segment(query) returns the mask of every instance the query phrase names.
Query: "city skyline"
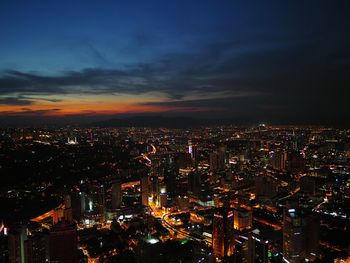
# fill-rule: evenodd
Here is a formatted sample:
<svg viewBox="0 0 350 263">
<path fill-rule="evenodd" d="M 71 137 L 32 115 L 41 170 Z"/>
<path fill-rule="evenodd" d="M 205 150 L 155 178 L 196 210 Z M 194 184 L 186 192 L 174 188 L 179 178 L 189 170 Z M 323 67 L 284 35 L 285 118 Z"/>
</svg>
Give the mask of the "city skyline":
<svg viewBox="0 0 350 263">
<path fill-rule="evenodd" d="M 326 1 L 242 3 L 200 1 L 164 3 L 159 1 L 126 3 L 106 2 L 102 4 L 92 1 L 71 3 L 61 2 L 25 3 L 1 2 L 0 7 L 0 29 L 2 36 L 0 47 L 0 119 L 1 123 L 20 124 L 25 120 L 26 125 L 41 123 L 79 124 L 108 119 L 140 115 L 184 116 L 197 118 L 224 119 L 247 123 L 265 121 L 273 123 L 300 123 L 348 126 L 349 112 L 347 102 L 349 96 L 350 72 L 349 34 L 350 20 L 348 16 L 349 4 L 346 0 L 332 3 Z"/>
</svg>

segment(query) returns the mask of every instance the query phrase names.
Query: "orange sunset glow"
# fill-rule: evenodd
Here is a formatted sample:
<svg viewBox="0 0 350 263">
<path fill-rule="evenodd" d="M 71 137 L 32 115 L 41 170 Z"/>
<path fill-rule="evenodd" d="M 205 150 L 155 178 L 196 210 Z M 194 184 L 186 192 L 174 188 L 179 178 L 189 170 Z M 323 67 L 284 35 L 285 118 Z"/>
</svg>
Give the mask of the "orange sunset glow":
<svg viewBox="0 0 350 263">
<path fill-rule="evenodd" d="M 66 97 L 68 98 L 63 97 L 52 101 L 41 99 L 37 99 L 29 105 L 0 105 L 0 113 L 4 114 L 13 115 L 34 112 L 40 112 L 44 116 L 57 116 L 76 115 L 80 114 L 85 115 L 107 115 L 129 113 L 137 113 L 152 112 L 157 113 L 161 112 L 182 111 L 191 111 L 196 112 L 206 110 L 203 108 L 172 106 L 156 105 L 148 105 L 147 103 L 157 102 L 157 98 L 152 97 L 130 96 L 123 95 L 124 96 L 104 96 Z"/>
</svg>

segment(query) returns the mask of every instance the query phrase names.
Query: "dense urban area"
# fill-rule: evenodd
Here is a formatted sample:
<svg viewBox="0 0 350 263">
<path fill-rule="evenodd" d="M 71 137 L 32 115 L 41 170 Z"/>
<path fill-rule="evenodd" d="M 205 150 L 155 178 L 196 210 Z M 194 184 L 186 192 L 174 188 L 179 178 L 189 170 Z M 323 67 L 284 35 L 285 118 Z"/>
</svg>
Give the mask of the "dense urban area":
<svg viewBox="0 0 350 263">
<path fill-rule="evenodd" d="M 262 124 L 253 126 L 231 126 L 178 129 L 156 128 L 82 128 L 76 127 L 54 128 L 0 128 L 0 252 L 0 262 L 227 262 L 350 262 L 350 130 L 307 126 L 273 126 Z"/>
</svg>

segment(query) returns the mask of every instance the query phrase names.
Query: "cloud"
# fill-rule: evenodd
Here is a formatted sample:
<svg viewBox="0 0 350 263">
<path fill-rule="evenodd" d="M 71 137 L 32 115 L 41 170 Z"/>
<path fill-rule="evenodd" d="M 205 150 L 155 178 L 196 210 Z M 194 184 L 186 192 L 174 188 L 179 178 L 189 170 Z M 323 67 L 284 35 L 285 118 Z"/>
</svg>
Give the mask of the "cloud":
<svg viewBox="0 0 350 263">
<path fill-rule="evenodd" d="M 34 102 L 33 101 L 21 98 L 22 97 L 7 97 L 3 98 L 0 98 L 0 105 L 14 105 L 19 106 L 30 105 Z"/>
<path fill-rule="evenodd" d="M 190 52 L 179 52 L 164 54 L 150 62 L 129 65 L 117 68 L 106 68 L 100 67 L 84 69 L 80 71 L 68 71 L 56 76 L 45 76 L 38 73 L 32 73 L 10 70 L 3 72 L 0 76 L 0 97 L 3 104 L 22 105 L 30 105 L 35 99 L 57 101 L 55 96 L 75 94 L 80 95 L 111 95 L 125 94 L 140 95 L 139 104 L 145 104 L 142 100 L 142 95 L 151 92 L 163 95 L 162 102 L 150 103 L 155 106 L 189 107 L 206 108 L 215 112 L 224 111 L 232 115 L 238 114 L 246 117 L 270 115 L 272 119 L 308 112 L 311 117 L 346 118 L 346 109 L 350 80 L 350 52 L 343 42 L 339 49 L 326 52 L 324 47 L 309 41 L 297 41 L 288 44 L 275 42 L 262 39 L 263 45 L 252 38 L 248 41 L 227 40 L 215 42 Z M 143 36 L 139 38 L 141 43 L 151 41 Z M 349 38 L 343 40 L 350 44 Z"/>
<path fill-rule="evenodd" d="M 31 117 L 48 116 L 59 113 L 62 110 L 57 108 L 56 108 L 41 110 L 33 110 L 30 108 L 24 107 L 26 108 L 21 108 L 20 111 L 12 112 L 14 111 L 5 111 L 1 112 L 2 117 L 20 116 L 23 117 Z"/>
</svg>

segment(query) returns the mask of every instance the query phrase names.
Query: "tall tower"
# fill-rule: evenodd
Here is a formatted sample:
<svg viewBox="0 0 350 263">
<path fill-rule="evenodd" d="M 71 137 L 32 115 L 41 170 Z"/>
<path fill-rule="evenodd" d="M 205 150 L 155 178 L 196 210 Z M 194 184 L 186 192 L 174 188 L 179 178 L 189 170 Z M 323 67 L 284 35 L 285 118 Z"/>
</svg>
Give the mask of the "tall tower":
<svg viewBox="0 0 350 263">
<path fill-rule="evenodd" d="M 120 207 L 122 203 L 122 194 L 121 183 L 120 179 L 117 178 L 112 181 L 111 197 L 112 203 L 112 209 L 116 209 L 120 208 Z"/>
<path fill-rule="evenodd" d="M 217 258 L 222 259 L 230 257 L 234 255 L 234 213 L 232 210 L 223 207 L 218 209 L 214 212 L 213 225 L 212 243 L 214 256 Z"/>
</svg>

